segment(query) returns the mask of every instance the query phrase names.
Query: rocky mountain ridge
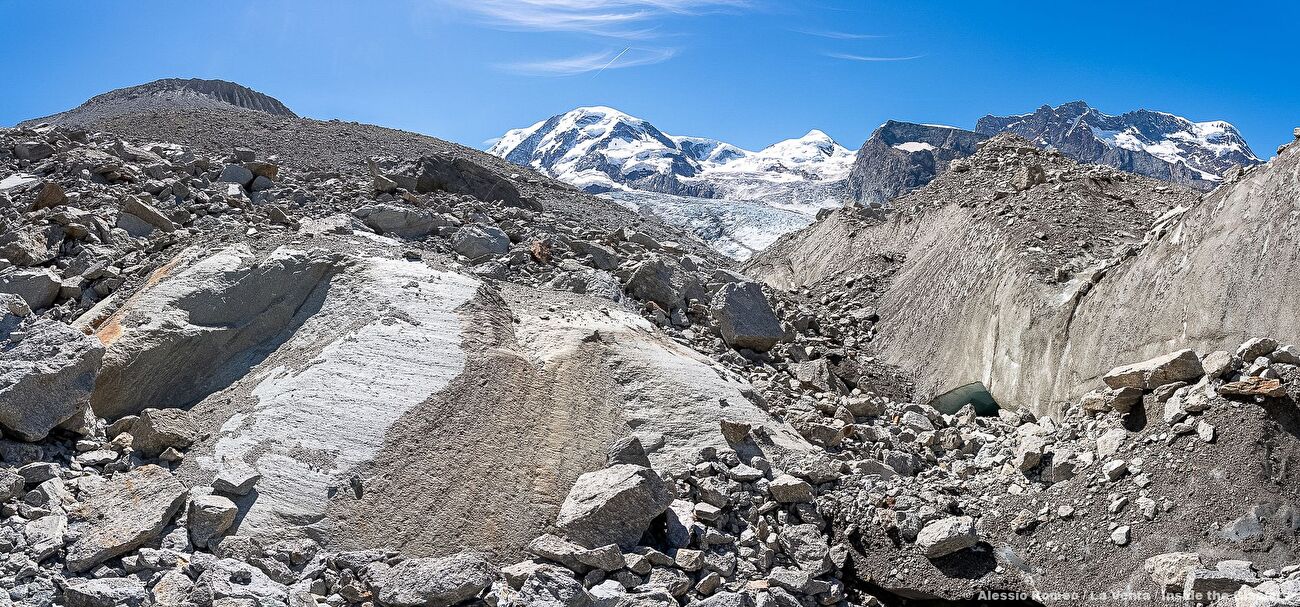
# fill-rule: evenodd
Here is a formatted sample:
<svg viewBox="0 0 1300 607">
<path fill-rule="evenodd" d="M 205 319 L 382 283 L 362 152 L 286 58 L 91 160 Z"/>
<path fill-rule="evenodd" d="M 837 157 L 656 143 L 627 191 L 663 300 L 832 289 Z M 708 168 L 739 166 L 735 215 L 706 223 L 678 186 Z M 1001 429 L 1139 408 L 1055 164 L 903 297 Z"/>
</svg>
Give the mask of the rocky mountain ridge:
<svg viewBox="0 0 1300 607">
<path fill-rule="evenodd" d="M 1009 132 L 1022 136 L 1040 146 L 1050 146 L 1081 162 L 1102 164 L 1201 190 L 1212 190 L 1232 171 L 1261 163 L 1235 128 L 1225 121 L 1194 122 L 1173 114 L 1142 109 L 1118 115 L 1106 115 L 1080 100 L 1055 107 L 1044 105 L 1032 113 L 1015 116 L 985 116 L 976 123 L 975 131 L 987 135 Z"/>
</svg>

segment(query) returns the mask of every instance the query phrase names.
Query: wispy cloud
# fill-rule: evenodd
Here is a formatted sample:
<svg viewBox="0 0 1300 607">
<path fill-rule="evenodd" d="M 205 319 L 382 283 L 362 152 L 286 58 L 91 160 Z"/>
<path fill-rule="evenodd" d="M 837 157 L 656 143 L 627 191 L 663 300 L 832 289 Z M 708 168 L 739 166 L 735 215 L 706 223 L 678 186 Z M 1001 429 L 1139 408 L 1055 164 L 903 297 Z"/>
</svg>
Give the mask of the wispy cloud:
<svg viewBox="0 0 1300 607">
<path fill-rule="evenodd" d="M 608 37 L 625 38 L 646 38 L 655 35 L 654 19 L 672 15 L 696 15 L 750 7 L 753 0 L 474 0 L 467 2 L 444 0 L 446 4 L 478 15 L 486 24 L 505 29 L 578 32 Z"/>
<path fill-rule="evenodd" d="M 899 56 L 890 57 L 888 56 L 866 56 L 853 54 L 828 52 L 822 54 L 825 56 L 838 59 L 862 62 L 889 62 L 906 61 L 918 59 L 925 57 L 927 55 Z"/>
<path fill-rule="evenodd" d="M 800 29 L 793 31 L 808 35 L 837 40 L 863 40 L 868 39 L 883 38 L 884 36 L 880 35 L 855 33 L 831 30 L 806 30 Z"/>
<path fill-rule="evenodd" d="M 585 73 L 650 65 L 666 61 L 676 55 L 676 48 L 625 48 L 620 50 L 614 50 L 562 58 L 505 64 L 496 67 L 519 74 L 549 76 L 571 76 Z"/>
</svg>

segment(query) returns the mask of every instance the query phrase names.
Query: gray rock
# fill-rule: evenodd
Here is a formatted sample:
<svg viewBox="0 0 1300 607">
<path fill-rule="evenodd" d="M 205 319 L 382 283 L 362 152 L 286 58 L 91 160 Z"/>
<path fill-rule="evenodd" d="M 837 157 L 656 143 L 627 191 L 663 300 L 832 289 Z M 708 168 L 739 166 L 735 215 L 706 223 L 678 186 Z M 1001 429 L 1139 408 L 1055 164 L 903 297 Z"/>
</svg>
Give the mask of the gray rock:
<svg viewBox="0 0 1300 607">
<path fill-rule="evenodd" d="M 134 438 L 132 447 L 148 457 L 156 457 L 168 448 L 183 450 L 191 446 L 198 438 L 199 431 L 186 410 L 172 408 L 166 409 L 145 409 L 130 427 L 130 432 Z"/>
<path fill-rule="evenodd" d="M 783 474 L 772 480 L 769 486 L 769 492 L 776 501 L 784 503 L 796 503 L 811 502 L 813 498 L 812 488 L 807 482 L 787 474 Z"/>
<path fill-rule="evenodd" d="M 724 341 L 734 348 L 746 348 L 760 352 L 769 350 L 782 340 L 784 332 L 776 316 L 758 284 L 747 282 L 728 284 L 719 289 L 711 301 L 711 311 L 718 322 Z"/>
<path fill-rule="evenodd" d="M 438 228 L 453 225 L 451 220 L 426 210 L 403 207 L 389 204 L 378 204 L 361 207 L 352 213 L 367 226 L 382 234 L 394 234 L 403 238 L 416 239 L 426 236 Z"/>
<path fill-rule="evenodd" d="M 184 485 L 165 469 L 155 465 L 146 465 L 126 473 L 121 473 L 84 488 L 79 505 L 70 515 L 73 521 L 71 528 L 77 535 L 77 540 L 67 548 L 66 567 L 72 572 L 81 572 L 160 538 L 164 529 L 183 505 L 186 493 Z"/>
<path fill-rule="evenodd" d="M 245 187 L 251 184 L 255 177 L 252 171 L 238 164 L 228 164 L 223 169 L 218 179 L 221 182 L 236 183 Z"/>
<path fill-rule="evenodd" d="M 273 580 L 266 573 L 251 565 L 228 557 L 209 562 L 196 581 L 196 592 L 202 589 L 211 592 L 215 607 L 220 600 L 242 601 L 251 607 L 277 607 L 284 604 L 289 590 L 285 586 Z"/>
<path fill-rule="evenodd" d="M 544 565 L 532 570 L 519 584 L 518 604 L 539 607 L 588 607 L 593 605 L 610 606 L 624 604 L 618 599 L 597 603 L 593 601 L 593 596 L 585 590 L 582 584 L 574 578 L 571 572 L 557 567 Z"/>
<path fill-rule="evenodd" d="M 104 349 L 100 342 L 58 321 L 39 320 L 27 327 L 26 334 L 20 342 L 0 342 L 0 426 L 26 440 L 32 441 L 42 439 L 53 429 L 87 407 L 102 360 Z"/>
<path fill-rule="evenodd" d="M 379 604 L 389 607 L 448 607 L 477 596 L 493 582 L 494 570 L 488 562 L 478 556 L 466 553 L 444 558 L 418 558 L 405 560 L 389 569 L 373 582 Z"/>
<path fill-rule="evenodd" d="M 466 158 L 445 154 L 436 154 L 394 164 L 384 161 L 384 177 L 410 192 L 425 193 L 436 191 L 445 191 L 460 194 L 467 194 L 485 202 L 501 202 L 508 206 L 517 207 L 535 211 L 543 211 L 542 205 L 535 200 L 523 195 L 510 179 L 491 169 Z"/>
<path fill-rule="evenodd" d="M 629 464 L 650 468 L 651 464 L 647 453 L 638 437 L 632 435 L 616 440 L 607 450 L 606 465 Z"/>
<path fill-rule="evenodd" d="M 672 490 L 655 471 L 647 467 L 628 464 L 620 464 L 581 475 L 570 490 L 558 514 L 556 526 L 565 532 L 569 539 L 585 547 L 594 548 L 610 544 L 626 547 L 634 546 L 648 527 L 650 521 L 665 511 L 673 500 Z"/>
<path fill-rule="evenodd" d="M 13 227 L 0 231 L 0 259 L 4 259 L 18 266 L 32 266 L 41 265 L 54 260 L 65 237 L 65 232 L 60 226 L 50 225 L 48 226 L 31 226 Z"/>
<path fill-rule="evenodd" d="M 507 235 L 501 229 L 491 226 L 485 226 L 469 225 L 458 230 L 451 236 L 451 242 L 454 250 L 472 261 L 486 260 L 491 257 L 503 255 L 509 252 L 510 241 Z"/>
<path fill-rule="evenodd" d="M 64 607 L 141 607 L 149 603 L 150 596 L 143 582 L 133 578 L 99 578 L 68 585 L 64 592 Z"/>
<path fill-rule="evenodd" d="M 1249 363 L 1262 356 L 1267 356 L 1277 349 L 1279 343 L 1274 339 L 1265 337 L 1263 338 L 1253 338 L 1245 342 L 1239 346 L 1236 352 L 1236 357 L 1241 360 Z"/>
<path fill-rule="evenodd" d="M 829 557 L 830 549 L 825 536 L 816 525 L 812 524 L 786 525 L 780 532 L 779 542 L 782 549 L 788 557 L 798 565 L 801 570 L 817 576 L 830 572 L 834 567 Z"/>
<path fill-rule="evenodd" d="M 123 211 L 132 215 L 154 227 L 168 233 L 176 231 L 176 226 L 171 220 L 157 209 L 141 200 L 137 197 L 129 197 L 124 201 Z"/>
<path fill-rule="evenodd" d="M 53 304 L 58 296 L 61 285 L 61 281 L 58 275 L 47 269 L 16 269 L 0 274 L 0 294 L 11 294 L 19 296 L 34 310 L 46 308 Z"/>
<path fill-rule="evenodd" d="M 749 594 L 738 592 L 720 592 L 706 598 L 690 603 L 691 607 L 754 607 L 754 602 Z"/>
<path fill-rule="evenodd" d="M 189 504 L 187 520 L 188 530 L 192 543 L 199 548 L 208 546 L 211 541 L 221 536 L 233 525 L 238 513 L 238 507 L 228 498 L 216 495 L 205 495 L 194 497 Z"/>
<path fill-rule="evenodd" d="M 27 550 L 33 561 L 39 562 L 54 555 L 64 546 L 68 523 L 67 517 L 55 514 L 50 514 L 28 522 L 23 526 L 23 534 L 28 546 Z"/>
<path fill-rule="evenodd" d="M 974 518 L 967 516 L 958 516 L 933 521 L 925 525 L 917 535 L 916 545 L 927 558 L 939 558 L 973 546 L 978 543 L 979 539 L 975 529 Z"/>
<path fill-rule="evenodd" d="M 218 473 L 214 480 L 212 485 L 215 490 L 232 495 L 241 496 L 246 495 L 251 492 L 261 477 L 257 471 L 242 462 L 228 462 Z"/>
<path fill-rule="evenodd" d="M 698 284 L 679 265 L 660 258 L 640 262 L 633 270 L 626 283 L 626 291 L 636 298 L 656 303 L 666 311 L 683 307 L 689 294 L 698 289 Z"/>
<path fill-rule="evenodd" d="M 1114 368 L 1103 376 L 1103 380 L 1111 389 L 1132 388 L 1152 390 L 1163 385 L 1179 381 L 1190 381 L 1201 377 L 1204 373 L 1200 358 L 1193 350 L 1186 349 L 1140 362 Z"/>
<path fill-rule="evenodd" d="M 25 488 L 25 479 L 20 475 L 7 469 L 0 468 L 0 503 L 4 503 L 10 500 L 23 495 Z"/>
<path fill-rule="evenodd" d="M 1144 564 L 1144 568 L 1158 586 L 1167 591 L 1180 592 L 1183 587 L 1187 574 L 1194 569 L 1201 569 L 1203 565 L 1198 554 L 1194 552 L 1177 552 L 1156 555 L 1148 558 Z"/>
</svg>

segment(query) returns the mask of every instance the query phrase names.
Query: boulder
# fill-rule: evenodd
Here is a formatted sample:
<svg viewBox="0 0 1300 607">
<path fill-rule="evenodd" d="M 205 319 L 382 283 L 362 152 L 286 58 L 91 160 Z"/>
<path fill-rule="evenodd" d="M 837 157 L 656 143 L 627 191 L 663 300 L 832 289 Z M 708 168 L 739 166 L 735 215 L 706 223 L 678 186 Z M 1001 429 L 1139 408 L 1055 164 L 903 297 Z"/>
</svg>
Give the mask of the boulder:
<svg viewBox="0 0 1300 607">
<path fill-rule="evenodd" d="M 379 604 L 388 607 L 448 607 L 477 596 L 494 581 L 495 569 L 481 557 L 468 554 L 460 554 L 443 558 L 417 558 L 405 560 L 384 572 L 373 583 Z"/>
<path fill-rule="evenodd" d="M 158 539 L 184 503 L 186 487 L 167 470 L 155 465 L 145 465 L 126 473 L 121 473 L 84 487 L 78 507 L 70 513 L 71 527 L 78 538 L 67 548 L 66 565 L 71 572 L 82 572 L 108 560 L 134 550 L 147 543 Z"/>
<path fill-rule="evenodd" d="M 145 409 L 131 425 L 129 430 L 133 437 L 132 447 L 147 457 L 156 457 L 168 448 L 183 450 L 191 446 L 198 438 L 199 431 L 187 411 L 174 408 L 166 409 Z"/>
<path fill-rule="evenodd" d="M 196 582 L 196 590 L 210 591 L 214 607 L 223 599 L 229 600 L 228 605 L 248 605 L 258 607 L 280 606 L 284 604 L 288 591 L 285 586 L 271 579 L 268 575 L 258 568 L 231 558 L 223 558 L 208 563 Z"/>
<path fill-rule="evenodd" d="M 38 310 L 49 307 L 56 301 L 61 285 L 61 281 L 58 275 L 47 269 L 16 269 L 0 274 L 0 294 L 12 294 L 21 297 L 33 309 Z"/>
<path fill-rule="evenodd" d="M 746 348 L 761 352 L 769 350 L 782 340 L 784 333 L 779 321 L 758 284 L 751 282 L 726 284 L 717 291 L 711 302 L 711 311 L 718 322 L 724 341 L 734 348 Z"/>
<path fill-rule="evenodd" d="M 150 597 L 144 583 L 134 578 L 118 578 L 111 577 L 86 580 L 82 583 L 70 584 L 64 590 L 64 607 L 141 607 L 150 603 Z"/>
<path fill-rule="evenodd" d="M 1170 383 L 1195 380 L 1204 374 L 1200 358 L 1193 350 L 1185 349 L 1144 361 L 1114 368 L 1103 376 L 1103 381 L 1112 389 L 1132 388 L 1151 390 Z"/>
<path fill-rule="evenodd" d="M 410 208 L 387 204 L 378 204 L 361 207 L 352 213 L 366 225 L 381 234 L 394 234 L 403 238 L 415 239 L 426 236 L 438 228 L 453 225 L 449 219 L 426 210 Z"/>
<path fill-rule="evenodd" d="M 1148 558 L 1144 564 L 1145 571 L 1150 574 L 1153 581 L 1166 592 L 1181 592 L 1188 572 L 1204 567 L 1198 554 L 1193 552 L 1175 552 L 1156 555 Z"/>
<path fill-rule="evenodd" d="M 33 203 L 33 209 L 41 209 L 53 207 L 64 204 L 67 200 L 66 192 L 60 184 L 53 182 L 44 182 Z"/>
<path fill-rule="evenodd" d="M 647 467 L 629 464 L 620 464 L 581 475 L 570 490 L 558 514 L 556 525 L 571 540 L 587 548 L 595 548 L 611 544 L 627 547 L 634 546 L 646 530 L 650 522 L 666 510 L 673 500 L 672 490 L 655 471 Z"/>
<path fill-rule="evenodd" d="M 833 570 L 834 566 L 830 558 L 830 549 L 825 536 L 815 524 L 786 525 L 780 532 L 779 543 L 784 553 L 799 566 L 800 570 L 807 572 L 814 576 L 819 576 Z"/>
<path fill-rule="evenodd" d="M 510 179 L 467 158 L 454 156 L 450 154 L 436 154 L 396 164 L 389 162 L 382 163 L 385 179 L 409 191 L 419 193 L 442 191 L 469 195 L 486 202 L 500 201 L 506 205 L 537 211 L 543 210 L 542 205 L 535 200 L 523 195 Z"/>
<path fill-rule="evenodd" d="M 222 182 L 235 183 L 245 187 L 251 184 L 255 177 L 252 171 L 238 164 L 228 164 L 223 169 L 219 176 L 218 181 Z"/>
<path fill-rule="evenodd" d="M 0 231 L 0 259 L 4 259 L 18 266 L 38 266 L 54 260 L 66 234 L 61 226 L 54 225 L 46 226 L 16 226 Z"/>
<path fill-rule="evenodd" d="M 927 558 L 939 558 L 973 546 L 978 543 L 979 539 L 975 529 L 974 518 L 967 516 L 958 516 L 933 521 L 925 525 L 917 535 L 916 545 Z"/>
<path fill-rule="evenodd" d="M 176 231 L 176 226 L 169 218 L 156 208 L 137 197 L 132 196 L 127 198 L 124 202 L 122 210 L 143 221 L 153 227 L 168 233 Z"/>
<path fill-rule="evenodd" d="M 216 495 L 204 495 L 193 498 L 190 502 L 188 510 L 187 522 L 189 535 L 194 545 L 201 548 L 208 546 L 210 542 L 224 534 L 233 524 L 238 513 L 238 508 L 230 499 Z"/>
<path fill-rule="evenodd" d="M 774 479 L 769 485 L 769 491 L 775 500 L 782 503 L 794 503 L 811 502 L 813 498 L 812 488 L 807 482 L 787 474 L 783 474 Z"/>
<path fill-rule="evenodd" d="M 454 250 L 472 261 L 478 261 L 508 253 L 510 246 L 510 241 L 505 232 L 493 226 L 485 226 L 469 225 L 458 230 L 451 236 L 451 242 Z"/>
<path fill-rule="evenodd" d="M 696 295 L 702 295 L 698 288 L 698 283 L 676 264 L 660 258 L 640 262 L 633 270 L 626 283 L 626 291 L 638 299 L 654 302 L 667 310 L 683 307 L 687 298 Z"/>
<path fill-rule="evenodd" d="M 88 406 L 105 349 L 98 341 L 58 321 L 39 320 L 27 326 L 25 336 L 17 342 L 7 340 L 0 343 L 0 426 L 27 441 L 38 440 Z"/>
</svg>

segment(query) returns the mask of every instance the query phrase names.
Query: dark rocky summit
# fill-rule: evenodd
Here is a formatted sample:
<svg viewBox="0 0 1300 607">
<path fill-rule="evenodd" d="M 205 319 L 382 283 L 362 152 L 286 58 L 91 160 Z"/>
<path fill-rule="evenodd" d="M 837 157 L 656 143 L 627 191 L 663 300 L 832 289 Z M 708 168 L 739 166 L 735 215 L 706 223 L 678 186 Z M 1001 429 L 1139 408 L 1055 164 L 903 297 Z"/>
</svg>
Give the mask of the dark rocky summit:
<svg viewBox="0 0 1300 607">
<path fill-rule="evenodd" d="M 848 179 L 848 195 L 861 204 L 882 204 L 928 183 L 940 173 L 948 169 L 952 161 L 975 153 L 977 144 L 988 136 L 954 127 L 918 124 L 891 120 L 877 128 L 859 150 Z"/>
</svg>

